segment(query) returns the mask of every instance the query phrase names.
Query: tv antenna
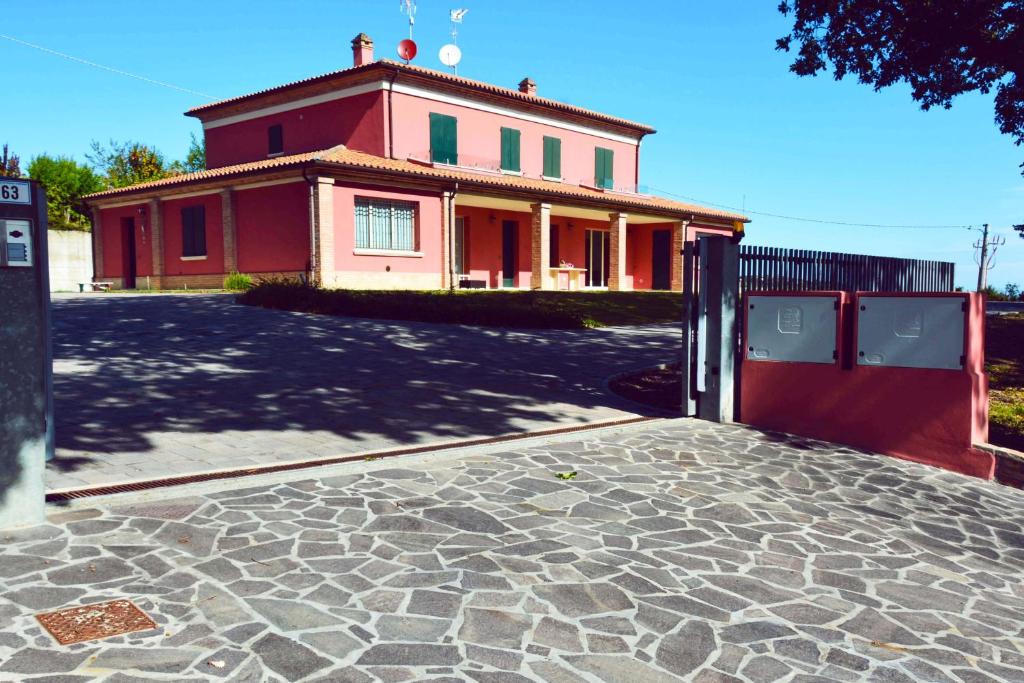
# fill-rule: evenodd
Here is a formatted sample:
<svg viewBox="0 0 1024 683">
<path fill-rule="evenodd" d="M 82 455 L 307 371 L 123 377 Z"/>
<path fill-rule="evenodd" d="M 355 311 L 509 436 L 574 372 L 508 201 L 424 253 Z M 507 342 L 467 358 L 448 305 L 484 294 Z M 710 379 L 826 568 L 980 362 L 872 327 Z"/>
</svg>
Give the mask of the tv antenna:
<svg viewBox="0 0 1024 683">
<path fill-rule="evenodd" d="M 457 74 L 457 66 L 463 56 L 460 49 L 457 45 L 458 25 L 462 23 L 464 16 L 468 13 L 469 9 L 452 9 L 450 13 L 451 30 L 452 42 L 441 47 L 439 51 L 439 60 L 446 66 L 452 68 L 453 73 Z"/>
<path fill-rule="evenodd" d="M 415 20 L 416 7 L 415 0 L 400 0 L 400 11 L 408 16 L 409 32 L 409 39 L 413 39 L 413 31 Z"/>
</svg>

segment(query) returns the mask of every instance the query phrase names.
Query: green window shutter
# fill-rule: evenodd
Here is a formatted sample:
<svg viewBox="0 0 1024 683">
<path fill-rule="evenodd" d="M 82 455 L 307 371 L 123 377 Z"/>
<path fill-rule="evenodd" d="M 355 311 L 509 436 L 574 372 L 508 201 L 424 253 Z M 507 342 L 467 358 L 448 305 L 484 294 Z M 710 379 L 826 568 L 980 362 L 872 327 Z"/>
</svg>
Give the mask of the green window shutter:
<svg viewBox="0 0 1024 683">
<path fill-rule="evenodd" d="M 595 148 L 595 187 L 611 189 L 614 185 L 613 178 L 613 150 L 602 148 Z"/>
<path fill-rule="evenodd" d="M 502 127 L 501 130 L 501 149 L 500 168 L 503 170 L 520 172 L 520 152 L 521 136 L 520 130 Z"/>
<path fill-rule="evenodd" d="M 432 162 L 450 164 L 457 164 L 457 119 L 451 116 L 434 113 L 430 113 L 430 153 Z"/>
<path fill-rule="evenodd" d="M 561 140 L 558 138 L 550 137 L 544 136 L 543 157 L 544 157 L 543 166 L 543 175 L 550 178 L 561 178 L 561 172 L 560 162 Z"/>
<path fill-rule="evenodd" d="M 182 256 L 188 256 L 193 255 L 194 249 L 193 241 L 192 212 L 191 207 L 181 208 L 182 244 Z"/>
</svg>

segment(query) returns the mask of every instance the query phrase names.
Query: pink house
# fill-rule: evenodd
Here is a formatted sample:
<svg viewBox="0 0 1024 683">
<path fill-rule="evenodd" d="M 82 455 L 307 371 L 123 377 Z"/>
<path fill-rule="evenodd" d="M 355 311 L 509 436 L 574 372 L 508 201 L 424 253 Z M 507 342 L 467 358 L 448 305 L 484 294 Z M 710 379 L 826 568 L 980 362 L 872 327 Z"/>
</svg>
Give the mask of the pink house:
<svg viewBox="0 0 1024 683">
<path fill-rule="evenodd" d="M 360 288 L 444 288 L 449 286 L 526 289 L 680 289 L 682 244 L 700 232 L 740 236 L 747 218 L 738 214 L 638 193 L 640 143 L 652 127 L 537 96 L 535 83 L 527 77 L 513 90 L 390 60 L 373 60 L 373 42 L 364 33 L 353 39 L 353 67 L 192 109 L 186 114 L 202 121 L 207 151 L 207 170 L 90 195 L 86 199 L 92 212 L 96 277 L 120 287 L 220 287 L 226 274 L 305 276 L 326 286 Z"/>
</svg>

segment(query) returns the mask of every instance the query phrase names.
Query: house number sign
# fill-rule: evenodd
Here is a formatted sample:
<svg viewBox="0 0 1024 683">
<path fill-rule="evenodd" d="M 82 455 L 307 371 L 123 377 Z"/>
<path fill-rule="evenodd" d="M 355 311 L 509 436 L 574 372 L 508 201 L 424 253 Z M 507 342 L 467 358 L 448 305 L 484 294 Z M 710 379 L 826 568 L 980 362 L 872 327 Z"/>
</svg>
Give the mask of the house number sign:
<svg viewBox="0 0 1024 683">
<path fill-rule="evenodd" d="M 5 179 L 0 179 L 0 203 L 19 204 L 28 205 L 32 203 L 30 186 L 27 182 Z"/>
</svg>

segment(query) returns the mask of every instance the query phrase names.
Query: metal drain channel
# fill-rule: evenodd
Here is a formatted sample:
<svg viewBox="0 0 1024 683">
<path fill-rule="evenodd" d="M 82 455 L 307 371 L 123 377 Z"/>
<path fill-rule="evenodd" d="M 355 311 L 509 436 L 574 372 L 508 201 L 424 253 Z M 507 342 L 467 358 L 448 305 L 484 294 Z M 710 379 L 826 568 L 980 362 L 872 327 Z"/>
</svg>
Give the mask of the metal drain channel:
<svg viewBox="0 0 1024 683">
<path fill-rule="evenodd" d="M 426 445 L 365 454 L 358 454 L 274 465 L 260 466 L 238 470 L 218 471 L 139 481 L 121 484 L 105 485 L 46 493 L 46 503 L 56 503 L 91 497 L 133 492 L 185 485 L 193 483 L 255 476 L 265 474 L 305 469 L 370 459 L 379 459 L 476 446 L 490 445 L 548 436 L 553 436 L 662 420 L 657 417 L 638 417 L 619 420 L 494 437 L 481 438 L 440 445 Z"/>
</svg>

